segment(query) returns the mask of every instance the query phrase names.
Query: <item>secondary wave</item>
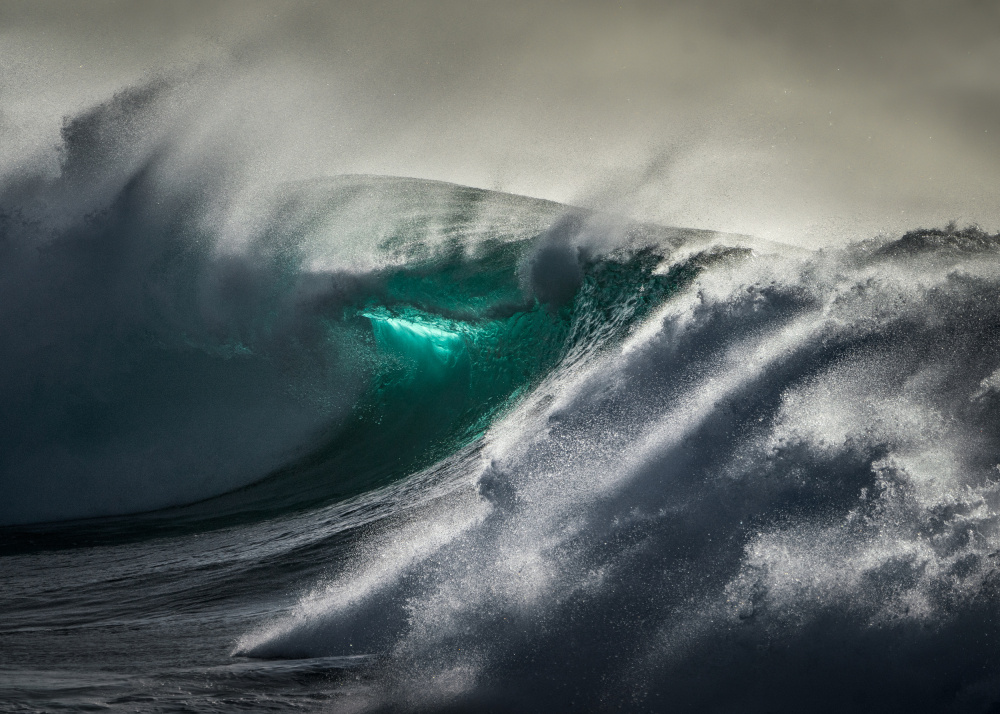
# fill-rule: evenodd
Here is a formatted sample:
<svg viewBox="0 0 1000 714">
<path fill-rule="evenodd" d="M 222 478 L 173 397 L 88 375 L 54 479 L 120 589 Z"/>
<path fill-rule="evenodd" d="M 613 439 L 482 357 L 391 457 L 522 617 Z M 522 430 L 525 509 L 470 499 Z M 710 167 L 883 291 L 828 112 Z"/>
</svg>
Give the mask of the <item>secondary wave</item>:
<svg viewBox="0 0 1000 714">
<path fill-rule="evenodd" d="M 235 654 L 269 658 L 368 653 L 383 655 L 368 705 L 420 709 L 489 707 L 509 711 L 575 708 L 646 710 L 795 710 L 984 711 L 1000 697 L 995 609 L 1000 603 L 1000 440 L 997 428 L 1000 405 L 1000 240 L 973 229 L 917 232 L 820 253 L 737 251 L 714 261 L 662 305 L 622 346 L 556 369 L 510 414 L 490 428 L 476 477 L 429 513 L 388 526 L 359 545 L 349 567 L 305 594 L 296 608 L 240 638 Z"/>
</svg>

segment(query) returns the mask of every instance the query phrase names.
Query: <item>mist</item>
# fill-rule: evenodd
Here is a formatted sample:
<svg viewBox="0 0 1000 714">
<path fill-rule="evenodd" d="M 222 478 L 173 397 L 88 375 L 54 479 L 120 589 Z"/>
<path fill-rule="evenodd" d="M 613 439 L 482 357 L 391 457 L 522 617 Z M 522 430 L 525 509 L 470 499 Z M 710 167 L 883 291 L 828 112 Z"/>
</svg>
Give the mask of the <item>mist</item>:
<svg viewBox="0 0 1000 714">
<path fill-rule="evenodd" d="M 1000 228 L 996 196 L 1000 159 L 1000 41 L 995 32 L 1000 11 L 994 4 L 977 2 L 636 2 L 606 3 L 362 2 L 105 2 L 7 2 L 0 9 L 2 166 L 6 174 L 31 166 L 57 172 L 62 121 L 129 87 L 160 79 L 176 87 L 171 127 L 192 162 L 209 151 L 239 160 L 243 187 L 339 173 L 379 173 L 435 179 L 596 207 L 651 221 L 751 234 L 803 245 L 819 245 L 954 221 Z"/>
</svg>

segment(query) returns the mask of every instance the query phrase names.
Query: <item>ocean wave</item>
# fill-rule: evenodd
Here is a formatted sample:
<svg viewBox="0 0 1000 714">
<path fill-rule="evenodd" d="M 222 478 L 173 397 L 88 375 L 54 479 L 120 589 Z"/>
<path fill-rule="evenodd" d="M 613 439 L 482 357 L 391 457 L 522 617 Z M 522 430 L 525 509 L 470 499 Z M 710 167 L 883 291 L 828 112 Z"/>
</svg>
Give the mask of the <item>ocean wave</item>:
<svg viewBox="0 0 1000 714">
<path fill-rule="evenodd" d="M 192 160 L 162 112 L 165 84 L 129 91 L 67 123 L 61 173 L 8 176 L 0 190 L 0 430 L 0 551 L 5 567 L 1 669 L 17 687 L 0 686 L 0 696 L 22 708 L 339 709 L 362 711 L 995 711 L 1000 701 L 996 614 L 1000 599 L 1000 238 L 969 228 L 922 229 L 819 251 L 797 250 L 744 237 L 653 226 L 523 197 L 415 179 L 350 175 L 233 193 L 234 172 Z"/>
</svg>

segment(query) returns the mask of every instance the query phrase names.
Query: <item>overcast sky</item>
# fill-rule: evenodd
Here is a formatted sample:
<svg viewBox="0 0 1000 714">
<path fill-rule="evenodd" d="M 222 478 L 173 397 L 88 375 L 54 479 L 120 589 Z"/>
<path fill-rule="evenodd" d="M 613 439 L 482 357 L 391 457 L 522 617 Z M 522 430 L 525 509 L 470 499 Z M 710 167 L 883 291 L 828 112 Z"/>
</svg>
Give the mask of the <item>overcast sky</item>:
<svg viewBox="0 0 1000 714">
<path fill-rule="evenodd" d="M 171 77 L 184 88 L 183 114 L 197 117 L 188 140 L 225 146 L 245 157 L 252 180 L 269 181 L 348 172 L 387 173 L 438 179 L 588 205 L 667 223 L 748 233 L 795 243 L 818 244 L 956 220 L 1000 231 L 1000 3 L 989 1 L 906 2 L 789 0 L 686 2 L 513 2 L 509 1 L 215 2 L 200 0 L 54 2 L 3 0 L 0 11 L 0 161 L 6 169 L 27 161 L 54 161 L 62 118 L 155 76 Z"/>
</svg>

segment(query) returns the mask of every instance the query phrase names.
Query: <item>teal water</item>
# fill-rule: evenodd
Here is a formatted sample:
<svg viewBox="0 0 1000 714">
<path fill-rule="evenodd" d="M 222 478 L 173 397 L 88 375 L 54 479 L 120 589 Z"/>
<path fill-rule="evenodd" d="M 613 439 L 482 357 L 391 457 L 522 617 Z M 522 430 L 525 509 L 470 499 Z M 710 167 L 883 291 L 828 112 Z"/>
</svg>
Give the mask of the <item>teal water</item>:
<svg viewBox="0 0 1000 714">
<path fill-rule="evenodd" d="M 381 289 L 374 295 L 361 296 L 330 321 L 341 337 L 357 344 L 371 373 L 368 386 L 343 425 L 339 425 L 316 450 L 269 479 L 246 489 L 245 493 L 278 491 L 287 507 L 302 507 L 367 491 L 424 468 L 478 441 L 495 421 L 559 365 L 617 343 L 652 310 L 694 278 L 711 257 L 701 255 L 662 274 L 656 271 L 663 257 L 651 250 L 626 251 L 594 260 L 583 260 L 581 284 L 572 299 L 561 306 L 541 302 L 524 289 L 519 271 L 534 244 L 529 242 L 482 244 L 472 256 L 451 254 L 392 269 L 381 275 Z"/>
</svg>

